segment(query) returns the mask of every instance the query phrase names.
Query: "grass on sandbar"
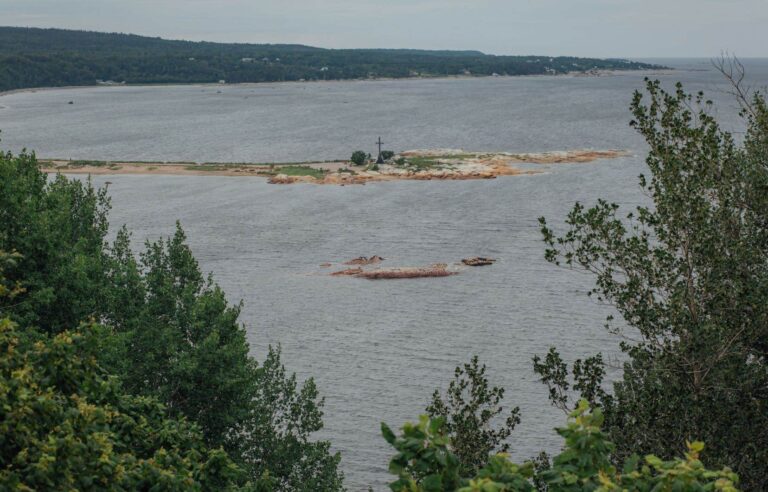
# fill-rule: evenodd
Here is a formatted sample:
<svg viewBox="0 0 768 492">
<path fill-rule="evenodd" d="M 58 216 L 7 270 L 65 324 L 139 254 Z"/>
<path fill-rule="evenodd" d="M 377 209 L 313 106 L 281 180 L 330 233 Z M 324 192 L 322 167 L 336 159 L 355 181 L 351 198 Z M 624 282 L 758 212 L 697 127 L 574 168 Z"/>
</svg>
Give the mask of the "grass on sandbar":
<svg viewBox="0 0 768 492">
<path fill-rule="evenodd" d="M 288 176 L 310 176 L 316 179 L 322 179 L 325 175 L 327 171 L 325 170 L 303 165 L 290 165 L 288 166 L 275 167 L 274 172 L 276 174 L 284 174 Z"/>
</svg>

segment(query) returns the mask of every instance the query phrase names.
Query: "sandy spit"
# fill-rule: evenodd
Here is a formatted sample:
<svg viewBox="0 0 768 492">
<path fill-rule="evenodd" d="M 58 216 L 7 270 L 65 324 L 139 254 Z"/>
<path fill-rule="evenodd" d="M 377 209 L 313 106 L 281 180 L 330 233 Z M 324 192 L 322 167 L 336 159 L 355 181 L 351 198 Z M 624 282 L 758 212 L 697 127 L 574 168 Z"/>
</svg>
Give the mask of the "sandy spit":
<svg viewBox="0 0 768 492">
<path fill-rule="evenodd" d="M 346 185 L 382 181 L 405 180 L 453 180 L 492 179 L 502 176 L 536 174 L 542 171 L 534 169 L 520 169 L 516 164 L 543 165 L 592 162 L 602 159 L 611 159 L 628 155 L 624 150 L 594 150 L 588 149 L 533 153 L 466 152 L 459 149 L 428 149 L 405 151 L 396 156 L 411 160 L 421 159 L 427 166 L 398 165 L 393 162 L 377 166 L 354 166 L 344 161 L 302 163 L 298 165 L 324 171 L 324 175 L 320 177 L 284 174 L 280 172 L 282 166 L 294 166 L 298 164 L 246 164 L 223 163 L 201 164 L 182 162 L 169 163 L 161 162 L 127 162 L 113 161 L 90 164 L 86 161 L 71 161 L 52 159 L 40 159 L 42 171 L 50 173 L 102 175 L 130 174 L 259 177 L 268 179 L 271 184 L 305 183 Z"/>
</svg>

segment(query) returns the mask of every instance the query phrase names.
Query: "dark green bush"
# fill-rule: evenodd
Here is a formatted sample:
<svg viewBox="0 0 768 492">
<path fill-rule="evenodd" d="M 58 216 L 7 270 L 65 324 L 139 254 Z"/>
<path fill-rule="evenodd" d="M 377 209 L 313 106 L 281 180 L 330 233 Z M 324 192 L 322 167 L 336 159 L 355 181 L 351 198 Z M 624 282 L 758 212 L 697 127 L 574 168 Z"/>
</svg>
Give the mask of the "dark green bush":
<svg viewBox="0 0 768 492">
<path fill-rule="evenodd" d="M 367 159 L 367 155 L 364 151 L 360 150 L 357 150 L 353 152 L 351 156 L 350 161 L 355 165 L 362 166 L 360 165 L 366 164 L 365 163 Z"/>
<path fill-rule="evenodd" d="M 455 370 L 453 379 L 444 395 L 436 389 L 433 394 L 431 403 L 426 409 L 430 418 L 441 417 L 445 419 L 444 430 L 453 443 L 452 450 L 459 460 L 462 476 L 471 476 L 480 468 L 486 465 L 490 456 L 496 452 L 509 452 L 508 439 L 516 425 L 520 423 L 519 408 L 514 406 L 504 417 L 502 404 L 505 388 L 490 385 L 485 375 L 486 366 L 480 364 L 478 356 L 474 356 L 469 363 L 458 366 Z"/>
</svg>

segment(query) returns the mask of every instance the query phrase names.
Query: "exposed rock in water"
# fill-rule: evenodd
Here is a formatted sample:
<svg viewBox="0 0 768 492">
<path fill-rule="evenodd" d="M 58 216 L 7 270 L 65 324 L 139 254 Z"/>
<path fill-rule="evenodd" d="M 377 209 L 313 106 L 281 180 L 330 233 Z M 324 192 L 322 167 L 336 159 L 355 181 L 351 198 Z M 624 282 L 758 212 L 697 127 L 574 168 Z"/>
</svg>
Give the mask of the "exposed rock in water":
<svg viewBox="0 0 768 492">
<path fill-rule="evenodd" d="M 343 264 L 348 265 L 368 265 L 377 264 L 383 261 L 385 259 L 377 255 L 374 255 L 369 258 L 362 256 L 346 262 Z"/>
<path fill-rule="evenodd" d="M 333 264 L 325 262 L 327 263 L 324 263 L 320 264 L 320 267 L 327 268 L 333 266 L 331 265 Z"/>
<path fill-rule="evenodd" d="M 492 265 L 496 260 L 496 259 L 481 257 L 474 257 L 470 258 L 466 258 L 461 260 L 462 263 L 469 266 L 479 266 Z"/>
<path fill-rule="evenodd" d="M 443 277 L 457 274 L 458 272 L 448 270 L 446 264 L 435 264 L 428 267 L 397 268 L 381 269 L 362 272 L 354 276 L 370 279 L 398 279 L 411 278 L 434 277 Z"/>
<path fill-rule="evenodd" d="M 273 184 L 290 184 L 294 183 L 298 181 L 295 176 L 289 176 L 285 174 L 278 174 L 269 178 L 268 183 Z"/>
<path fill-rule="evenodd" d="M 334 272 L 330 273 L 331 276 L 357 276 L 360 274 L 364 273 L 363 269 L 358 267 L 359 268 L 352 268 Z"/>
<path fill-rule="evenodd" d="M 351 276 L 375 280 L 376 279 L 398 279 L 411 278 L 434 277 L 443 277 L 453 275 L 459 273 L 459 271 L 453 270 L 449 270 L 447 263 L 439 263 L 424 267 L 406 267 L 380 268 L 372 270 L 363 270 L 362 265 L 369 265 L 379 263 L 385 259 L 375 255 L 369 258 L 367 257 L 360 257 L 349 261 L 344 264 L 349 265 L 361 265 L 355 267 L 342 270 L 330 273 L 331 276 Z"/>
</svg>

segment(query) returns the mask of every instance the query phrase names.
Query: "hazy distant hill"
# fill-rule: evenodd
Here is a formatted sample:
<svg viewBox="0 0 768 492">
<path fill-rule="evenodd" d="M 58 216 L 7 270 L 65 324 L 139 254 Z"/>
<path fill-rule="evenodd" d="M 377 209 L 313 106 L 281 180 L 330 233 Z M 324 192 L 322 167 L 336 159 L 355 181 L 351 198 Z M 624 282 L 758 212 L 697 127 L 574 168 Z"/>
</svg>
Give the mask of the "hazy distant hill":
<svg viewBox="0 0 768 492">
<path fill-rule="evenodd" d="M 650 65 L 624 60 L 537 56 L 494 56 L 475 51 L 434 51 L 407 49 L 325 49 L 301 45 L 271 44 L 243 44 L 181 41 L 125 34 L 34 28 L 0 27 L 0 91 L 35 87 L 97 84 L 98 80 L 130 83 L 198 83 L 225 80 L 230 83 L 308 80 L 354 79 L 376 77 L 395 77 L 462 75 L 525 75 L 606 69 L 627 70 L 654 68 Z"/>
</svg>

